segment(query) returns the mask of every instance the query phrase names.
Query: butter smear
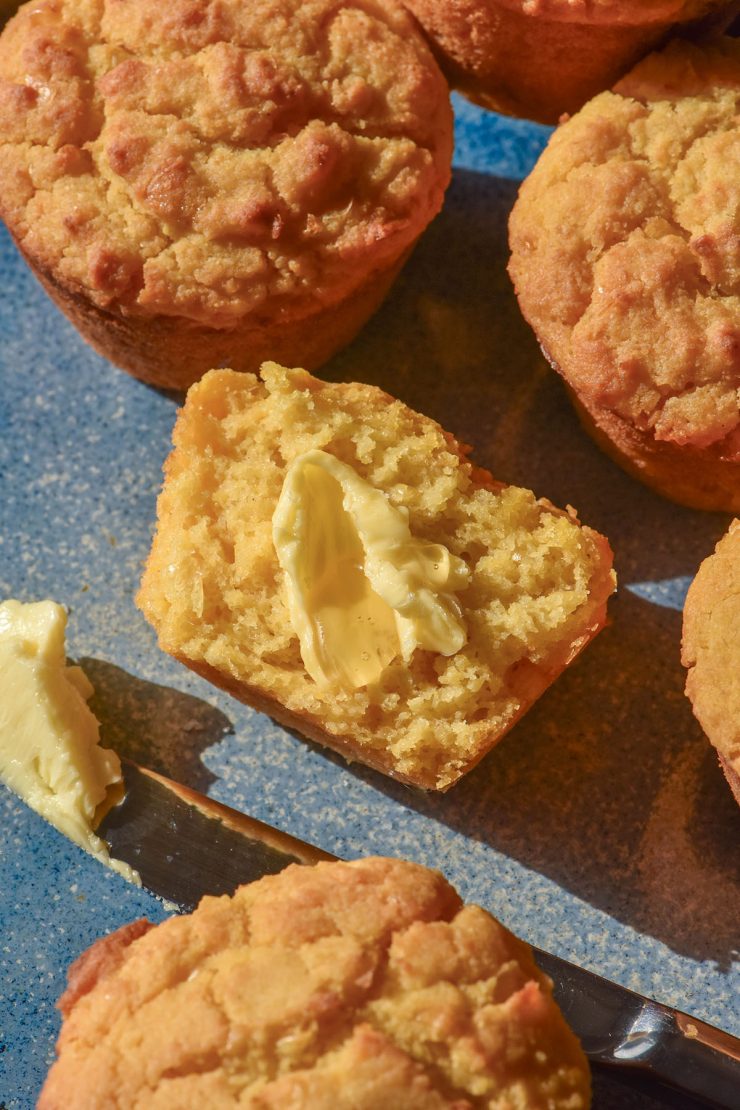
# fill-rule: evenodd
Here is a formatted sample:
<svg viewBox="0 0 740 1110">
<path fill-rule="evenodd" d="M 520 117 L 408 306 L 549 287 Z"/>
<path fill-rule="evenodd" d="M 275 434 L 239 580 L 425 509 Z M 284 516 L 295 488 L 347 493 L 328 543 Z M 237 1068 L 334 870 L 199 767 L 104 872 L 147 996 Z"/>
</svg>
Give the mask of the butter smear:
<svg viewBox="0 0 740 1110">
<path fill-rule="evenodd" d="M 291 623 L 299 639 L 304 667 L 317 684 L 356 688 L 377 681 L 388 664 L 399 655 L 407 663 L 417 646 L 450 657 L 466 642 L 466 630 L 456 592 L 467 584 L 470 570 L 444 546 L 415 539 L 409 530 L 407 510 L 394 507 L 385 495 L 335 456 L 320 450 L 311 450 L 297 457 L 288 469 L 273 519 L 273 540 L 280 565 L 285 572 Z"/>
<path fill-rule="evenodd" d="M 26 604 L 11 599 L 0 604 L 0 777 L 22 800 L 74 842 L 131 881 L 139 883 L 138 875 L 127 864 L 111 859 L 106 842 L 94 833 L 95 812 L 110 798 L 110 791 L 123 787 L 120 761 L 115 753 L 99 746 L 99 723 L 86 703 L 94 689 L 80 667 L 66 665 L 64 636 L 67 617 L 63 607 L 51 601 Z"/>
</svg>

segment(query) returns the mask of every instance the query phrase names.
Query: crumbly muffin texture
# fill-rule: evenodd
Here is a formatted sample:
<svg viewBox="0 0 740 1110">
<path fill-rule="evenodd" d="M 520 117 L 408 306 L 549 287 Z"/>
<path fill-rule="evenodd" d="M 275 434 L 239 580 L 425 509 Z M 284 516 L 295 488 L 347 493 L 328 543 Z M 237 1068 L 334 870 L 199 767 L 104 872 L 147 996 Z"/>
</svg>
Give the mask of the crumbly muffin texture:
<svg viewBox="0 0 740 1110">
<path fill-rule="evenodd" d="M 103 309 L 118 308 L 129 314 L 170 316 L 227 329 L 247 315 L 275 320 L 340 300 L 404 253 L 439 207 L 449 175 L 452 117 L 446 85 L 410 18 L 394 0 L 170 0 L 42 0 L 24 5 L 0 39 L 0 212 L 26 255 L 45 274 Z"/>
<path fill-rule="evenodd" d="M 458 444 L 437 425 L 372 386 L 323 383 L 304 372 L 266 364 L 259 378 L 214 370 L 190 391 L 176 426 L 158 509 L 158 528 L 137 600 L 156 630 L 163 649 L 249 702 L 267 710 L 307 734 L 401 778 L 429 787 L 446 788 L 475 763 L 603 624 L 606 598 L 612 589 L 611 554 L 604 538 L 578 524 L 574 516 L 537 501 L 530 491 L 500 485 L 466 461 Z M 417 648 L 408 664 L 397 657 L 376 683 L 354 690 L 321 691 L 306 673 L 288 613 L 286 589 L 273 545 L 271 522 L 287 468 L 295 457 L 313 448 L 331 452 L 408 512 L 412 536 L 443 545 L 466 562 L 472 573 L 467 587 L 457 593 L 468 633 L 464 647 L 450 658 Z"/>
<path fill-rule="evenodd" d="M 511 271 L 522 309 L 546 351 L 585 406 L 608 409 L 660 442 L 696 449 L 711 448 L 721 459 L 740 459 L 740 126 L 740 41 L 725 39 L 700 47 L 678 42 L 642 62 L 613 89 L 594 99 L 558 131 L 521 191 L 511 219 Z"/>
<path fill-rule="evenodd" d="M 689 590 L 684 609 L 682 659 L 688 670 L 686 690 L 695 714 L 706 734 L 717 749 L 731 785 L 740 803 L 740 636 L 740 520 L 735 519 L 716 547 L 716 551 L 702 563 Z"/>
<path fill-rule="evenodd" d="M 507 1110 L 578 1110 L 590 1104 L 587 1061 L 552 999 L 550 981 L 535 967 L 529 948 L 479 907 L 465 906 L 439 873 L 400 860 L 371 859 L 297 867 L 239 889 L 233 897 L 205 898 L 194 915 L 172 919 L 142 935 L 97 942 L 116 947 L 97 979 L 84 971 L 94 947 L 72 971 L 72 993 L 60 1002 L 65 1018 L 57 1049 L 59 1055 L 39 1100 L 40 1110 L 100 1106 L 153 1110 L 186 1106 L 243 1107 L 252 1110 L 377 1110 L 402 1106 L 411 1110 Z"/>
</svg>

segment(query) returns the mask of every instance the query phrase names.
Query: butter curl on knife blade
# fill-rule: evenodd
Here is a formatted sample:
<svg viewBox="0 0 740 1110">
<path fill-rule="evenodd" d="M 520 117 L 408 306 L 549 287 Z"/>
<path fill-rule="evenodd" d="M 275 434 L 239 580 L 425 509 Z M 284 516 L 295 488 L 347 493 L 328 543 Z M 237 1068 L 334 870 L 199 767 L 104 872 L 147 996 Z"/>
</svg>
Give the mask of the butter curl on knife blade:
<svg viewBox="0 0 740 1110">
<path fill-rule="evenodd" d="M 125 795 L 106 814 L 95 831 L 107 841 L 112 856 L 135 867 L 145 887 L 185 911 L 191 911 L 204 895 L 232 894 L 238 885 L 278 872 L 291 863 L 312 864 L 337 857 L 124 759 Z M 715 1107 L 738 1108 L 740 1087 L 740 1039 L 681 1012 L 651 1000 L 552 954 L 533 948 L 538 963 L 554 982 L 556 1000 L 592 1063 L 641 1074 Z"/>
</svg>

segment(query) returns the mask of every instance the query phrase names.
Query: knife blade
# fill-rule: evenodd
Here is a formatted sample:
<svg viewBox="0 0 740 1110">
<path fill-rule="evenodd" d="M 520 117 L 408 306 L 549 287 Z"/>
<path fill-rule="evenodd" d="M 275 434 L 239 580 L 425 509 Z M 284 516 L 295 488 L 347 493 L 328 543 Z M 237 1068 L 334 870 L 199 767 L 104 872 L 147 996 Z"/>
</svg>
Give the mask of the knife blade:
<svg viewBox="0 0 740 1110">
<path fill-rule="evenodd" d="M 142 766 L 123 760 L 125 793 L 105 815 L 95 831 L 107 841 L 112 856 L 131 865 L 140 875 L 144 887 L 187 913 L 206 895 L 232 894 L 238 885 L 278 872 L 292 863 L 311 864 L 338 858 Z M 591 1062 L 641 1087 L 652 1080 L 705 1105 L 736 1110 L 740 1105 L 740 1039 L 680 1011 L 647 998 L 550 953 L 533 948 L 537 963 L 553 981 L 555 997 Z"/>
</svg>

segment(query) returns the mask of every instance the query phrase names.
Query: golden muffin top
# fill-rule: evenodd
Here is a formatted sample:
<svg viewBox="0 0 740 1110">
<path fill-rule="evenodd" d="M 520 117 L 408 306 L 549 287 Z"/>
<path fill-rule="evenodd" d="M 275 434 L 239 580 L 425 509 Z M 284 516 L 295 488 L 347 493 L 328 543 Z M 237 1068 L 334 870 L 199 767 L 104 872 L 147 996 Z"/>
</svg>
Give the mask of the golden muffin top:
<svg viewBox="0 0 740 1110">
<path fill-rule="evenodd" d="M 161 1110 L 184 1106 L 374 1110 L 402 1106 L 411 1110 L 467 1110 L 508 1106 L 577 1110 L 588 1105 L 589 1081 L 585 1057 L 552 1000 L 550 983 L 535 967 L 528 948 L 479 907 L 465 906 L 439 873 L 399 860 L 371 859 L 296 867 L 239 889 L 233 897 L 205 898 L 194 915 L 174 918 L 138 937 L 136 928 L 108 956 L 99 946 L 116 945 L 116 936 L 97 943 L 73 972 L 56 1062 L 39 1101 L 41 1110 L 93 1103 Z"/>
<path fill-rule="evenodd" d="M 684 609 L 682 659 L 689 672 L 687 677 L 686 692 L 692 703 L 695 714 L 710 740 L 735 771 L 740 775 L 740 638 L 737 633 L 740 626 L 740 520 L 734 520 L 728 532 L 719 542 L 714 553 L 703 561 L 690 588 Z"/>
<path fill-rule="evenodd" d="M 511 219 L 511 272 L 522 308 L 549 357 L 585 402 L 610 409 L 657 439 L 700 448 L 711 446 L 728 459 L 740 454 L 740 237 L 738 219 L 740 208 L 740 42 L 726 39 L 704 48 L 677 42 L 644 60 L 611 91 L 598 96 L 558 130 L 522 189 Z"/>
<path fill-rule="evenodd" d="M 100 0 L 43 0 L 25 5 L 0 37 L 0 212 L 25 253 L 55 280 L 104 308 L 115 304 L 130 312 L 179 316 L 226 328 L 250 312 L 301 314 L 303 302 L 333 304 L 409 246 L 441 204 L 451 158 L 451 113 L 446 85 L 412 21 L 393 0 Z"/>
</svg>

